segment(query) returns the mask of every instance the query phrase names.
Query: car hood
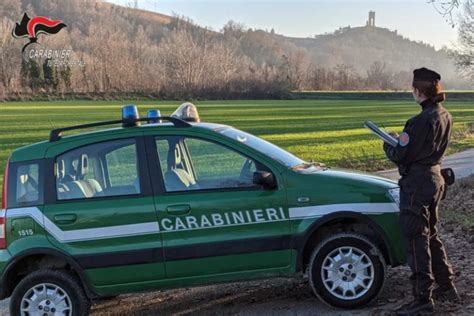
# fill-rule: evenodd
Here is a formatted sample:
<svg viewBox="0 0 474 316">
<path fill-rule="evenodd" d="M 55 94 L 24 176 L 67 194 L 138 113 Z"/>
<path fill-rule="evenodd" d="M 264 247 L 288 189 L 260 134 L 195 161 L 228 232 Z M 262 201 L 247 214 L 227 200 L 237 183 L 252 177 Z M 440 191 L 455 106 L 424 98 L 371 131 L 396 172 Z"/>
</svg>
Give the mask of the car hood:
<svg viewBox="0 0 474 316">
<path fill-rule="evenodd" d="M 338 168 L 309 168 L 296 171 L 298 173 L 302 174 L 333 178 L 344 180 L 354 181 L 355 182 L 366 183 L 370 185 L 380 186 L 389 188 L 395 188 L 399 186 L 396 181 L 376 175 L 371 173 L 346 169 Z"/>
<path fill-rule="evenodd" d="M 392 187 L 398 187 L 398 182 L 391 179 L 376 175 L 372 173 L 360 171 L 351 170 L 343 169 L 328 169 L 328 171 L 330 170 L 331 171 L 335 174 L 342 174 L 348 177 L 351 177 L 355 179 L 373 181 L 379 183 L 381 182 Z"/>
<path fill-rule="evenodd" d="M 284 175 L 287 184 L 287 188 L 290 201 L 297 200 L 297 197 L 309 197 L 312 204 L 331 204 L 354 203 L 384 203 L 392 201 L 388 191 L 397 188 L 398 184 L 395 181 L 370 174 L 350 170 L 326 168 L 308 168 L 301 170 L 292 170 Z"/>
</svg>

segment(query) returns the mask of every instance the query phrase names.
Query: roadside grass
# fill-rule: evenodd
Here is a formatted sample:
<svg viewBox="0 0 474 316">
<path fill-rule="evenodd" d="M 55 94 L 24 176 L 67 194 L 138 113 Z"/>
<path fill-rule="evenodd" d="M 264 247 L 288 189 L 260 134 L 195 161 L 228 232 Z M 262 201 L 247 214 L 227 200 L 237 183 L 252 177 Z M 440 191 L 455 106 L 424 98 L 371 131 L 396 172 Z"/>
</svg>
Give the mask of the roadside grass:
<svg viewBox="0 0 474 316">
<path fill-rule="evenodd" d="M 407 119 L 419 112 L 419 108 L 413 101 L 395 100 L 352 100 L 333 99 L 329 100 L 267 100 L 202 101 L 196 102 L 202 121 L 228 124 L 263 138 L 295 154 L 305 160 L 313 160 L 325 163 L 330 166 L 372 171 L 395 167 L 385 158 L 381 142 L 369 133 L 362 125 L 365 120 L 369 119 L 379 124 L 383 124 L 388 130 L 401 132 Z M 45 101 L 43 102 L 10 102 L 0 103 L 0 167 L 2 171 L 8 157 L 15 148 L 47 139 L 50 130 L 54 127 L 73 125 L 103 120 L 120 119 L 122 104 L 136 103 L 143 117 L 148 109 L 158 108 L 164 116 L 171 114 L 181 102 L 175 101 L 124 101 Z M 474 146 L 474 103 L 466 101 L 451 101 L 444 104 L 454 117 L 454 128 L 453 139 L 448 154 Z"/>
</svg>

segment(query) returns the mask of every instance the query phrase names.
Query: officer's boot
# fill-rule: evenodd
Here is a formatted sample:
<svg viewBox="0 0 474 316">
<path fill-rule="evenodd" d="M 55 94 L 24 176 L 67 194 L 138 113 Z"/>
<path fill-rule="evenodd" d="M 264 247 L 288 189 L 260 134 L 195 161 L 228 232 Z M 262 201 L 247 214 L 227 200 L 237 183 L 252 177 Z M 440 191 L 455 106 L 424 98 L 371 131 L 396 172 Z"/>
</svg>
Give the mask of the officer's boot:
<svg viewBox="0 0 474 316">
<path fill-rule="evenodd" d="M 435 301 L 444 302 L 460 303 L 460 298 L 457 291 L 456 287 L 454 285 L 450 285 L 446 287 L 439 286 L 434 290 L 433 291 L 433 297 Z"/>
<path fill-rule="evenodd" d="M 416 299 L 411 302 L 406 304 L 395 310 L 396 315 L 401 316 L 406 316 L 427 315 L 433 313 L 434 309 L 434 303 L 432 299 L 427 299 L 419 300 L 421 299 Z"/>
</svg>

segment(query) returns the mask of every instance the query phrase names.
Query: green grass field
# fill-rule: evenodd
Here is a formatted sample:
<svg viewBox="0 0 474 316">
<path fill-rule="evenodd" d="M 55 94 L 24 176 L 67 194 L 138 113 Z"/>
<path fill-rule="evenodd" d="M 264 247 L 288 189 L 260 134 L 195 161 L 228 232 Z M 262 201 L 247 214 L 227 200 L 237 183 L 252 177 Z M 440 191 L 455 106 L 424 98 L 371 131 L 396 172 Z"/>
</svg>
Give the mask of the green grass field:
<svg viewBox="0 0 474 316">
<path fill-rule="evenodd" d="M 362 125 L 367 118 L 381 124 L 390 130 L 400 132 L 408 118 L 419 112 L 419 107 L 413 102 L 380 100 L 279 100 L 257 101 L 208 101 L 196 102 L 202 121 L 228 124 L 261 137 L 280 146 L 306 160 L 313 160 L 333 166 L 344 167 L 371 171 L 393 166 L 385 159 L 381 142 L 370 134 Z M 122 103 L 115 101 L 55 101 L 53 102 L 14 102 L 0 103 L 0 128 L 2 136 L 0 142 L 0 164 L 2 171 L 8 157 L 12 150 L 21 146 L 46 139 L 51 128 L 90 122 L 120 118 Z M 452 101 L 445 104 L 455 119 L 455 131 L 449 153 L 474 146 L 474 137 L 472 132 L 474 119 L 474 102 L 460 101 Z M 170 101 L 162 102 L 138 101 L 140 115 L 145 115 L 148 109 L 159 108 L 164 115 L 171 114 L 180 103 Z"/>
</svg>

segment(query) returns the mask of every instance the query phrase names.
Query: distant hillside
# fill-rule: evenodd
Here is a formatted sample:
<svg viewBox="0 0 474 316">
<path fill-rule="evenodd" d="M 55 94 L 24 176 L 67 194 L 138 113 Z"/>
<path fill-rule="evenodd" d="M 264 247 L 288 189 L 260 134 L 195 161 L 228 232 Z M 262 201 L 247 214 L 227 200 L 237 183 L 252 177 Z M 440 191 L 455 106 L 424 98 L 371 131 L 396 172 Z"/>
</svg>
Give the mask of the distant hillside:
<svg viewBox="0 0 474 316">
<path fill-rule="evenodd" d="M 67 32 L 80 32 L 81 35 L 89 35 L 91 27 L 102 27 L 109 32 L 113 30 L 121 32 L 124 38 L 133 38 L 139 27 L 143 28 L 146 34 L 150 39 L 158 41 L 163 37 L 166 30 L 164 26 L 172 22 L 172 17 L 162 14 L 139 9 L 124 7 L 102 1 L 64 0 L 2 0 L 4 9 L 1 16 L 16 22 L 19 21 L 24 11 L 30 14 L 41 15 L 53 18 L 60 18 L 68 24 Z"/>
<path fill-rule="evenodd" d="M 267 43 L 268 47 L 277 46 L 288 50 L 301 49 L 310 57 L 311 61 L 318 67 L 331 68 L 342 64 L 351 66 L 360 74 L 365 74 L 372 64 L 377 61 L 385 63 L 386 70 L 392 72 L 409 72 L 422 66 L 435 69 L 443 75 L 443 79 L 450 86 L 465 86 L 467 82 L 458 75 L 453 61 L 446 50 L 437 50 L 431 45 L 421 42 L 416 42 L 406 38 L 394 31 L 384 28 L 363 26 L 365 27 L 349 27 L 341 28 L 330 34 L 318 35 L 313 38 L 294 38 L 263 31 L 256 31 L 259 43 Z M 257 60 L 263 60 L 260 50 L 253 58 Z"/>
<path fill-rule="evenodd" d="M 459 77 L 447 51 L 437 51 L 430 45 L 409 40 L 388 29 L 373 27 L 341 28 L 330 34 L 319 35 L 312 38 L 292 38 L 260 30 L 248 29 L 232 21 L 223 26 L 222 31 L 213 31 L 194 23 L 190 20 L 116 5 L 101 1 L 65 0 L 3 0 L 0 9 L 0 98 L 48 95 L 90 94 L 94 97 L 114 97 L 121 93 L 145 94 L 166 98 L 252 98 L 285 97 L 291 90 L 406 90 L 409 86 L 413 69 L 422 66 L 434 68 L 442 74 L 445 87 L 449 89 L 467 89 L 472 87 L 468 81 Z M 25 11 L 30 17 L 40 15 L 64 21 L 68 26 L 53 36 L 40 36 L 38 43 L 27 49 L 57 48 L 72 50 L 72 59 L 80 61 L 81 65 L 48 66 L 48 60 L 37 58 L 22 59 L 21 50 L 28 40 L 12 38 L 11 34 L 15 24 L 19 22 Z"/>
<path fill-rule="evenodd" d="M 285 38 L 299 47 L 305 48 L 312 57 L 314 62 L 328 66 L 335 66 L 340 63 L 351 64 L 359 71 L 366 71 L 374 61 L 385 61 L 389 70 L 393 71 L 417 68 L 421 65 L 433 68 L 444 74 L 448 78 L 452 78 L 455 74 L 455 68 L 446 51 L 436 51 L 434 47 L 424 43 L 412 41 L 386 28 L 364 26 L 351 28 L 349 27 L 339 29 L 332 34 L 322 35 L 317 36 L 313 39 L 291 38 Z"/>
</svg>

